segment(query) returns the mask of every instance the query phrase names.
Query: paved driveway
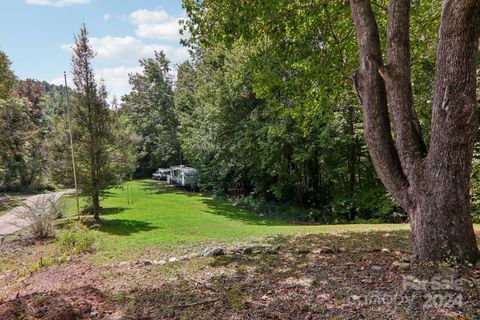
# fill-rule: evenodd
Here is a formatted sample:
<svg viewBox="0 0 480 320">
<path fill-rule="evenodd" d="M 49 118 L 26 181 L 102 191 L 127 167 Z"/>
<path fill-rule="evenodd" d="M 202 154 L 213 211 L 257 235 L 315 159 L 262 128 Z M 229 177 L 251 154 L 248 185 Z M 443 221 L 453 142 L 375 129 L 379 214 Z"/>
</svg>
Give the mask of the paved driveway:
<svg viewBox="0 0 480 320">
<path fill-rule="evenodd" d="M 11 210 L 11 211 L 0 217 L 0 238 L 13 233 L 27 226 L 28 222 L 21 218 L 22 212 L 26 210 L 25 206 L 19 205 Z M 63 192 L 58 192 L 46 194 L 41 194 L 30 196 L 23 202 L 30 205 L 50 199 L 54 201 L 58 201 L 61 196 L 69 192 L 70 191 L 61 191 Z"/>
</svg>

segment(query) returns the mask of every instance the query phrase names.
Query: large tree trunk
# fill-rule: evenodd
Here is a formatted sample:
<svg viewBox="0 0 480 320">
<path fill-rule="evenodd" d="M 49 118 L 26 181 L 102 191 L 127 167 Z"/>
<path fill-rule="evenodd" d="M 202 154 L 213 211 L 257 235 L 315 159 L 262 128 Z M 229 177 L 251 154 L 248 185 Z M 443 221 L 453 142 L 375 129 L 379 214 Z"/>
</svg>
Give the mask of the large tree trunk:
<svg viewBox="0 0 480 320">
<path fill-rule="evenodd" d="M 436 74 L 430 146 L 428 152 L 422 139 L 420 124 L 415 112 L 411 80 L 409 27 L 410 21 L 410 0 L 390 0 L 388 12 L 387 51 L 387 65 L 383 64 L 378 28 L 369 0 L 350 0 L 359 45 L 360 67 L 354 78 L 365 115 L 365 135 L 371 157 L 379 176 L 391 194 L 409 214 L 412 229 L 414 256 L 417 261 L 436 260 L 451 258 L 473 261 L 478 258 L 478 250 L 471 220 L 469 186 L 473 148 L 478 128 L 475 73 L 480 23 L 480 0 L 444 0 L 443 5 L 436 65 Z M 391 136 L 390 117 L 395 138 Z"/>
<path fill-rule="evenodd" d="M 100 218 L 100 209 L 99 192 L 96 190 L 95 189 L 92 193 L 92 202 L 93 216 L 95 220 L 99 220 Z"/>
<path fill-rule="evenodd" d="M 408 209 L 412 231 L 414 259 L 417 261 L 436 261 L 448 259 L 459 259 L 463 261 L 475 261 L 478 257 L 478 251 L 470 213 L 470 204 L 468 180 L 461 183 L 451 180 L 439 188 L 436 181 L 428 184 L 432 187 L 425 190 L 420 190 L 417 195 L 414 203 Z"/>
</svg>

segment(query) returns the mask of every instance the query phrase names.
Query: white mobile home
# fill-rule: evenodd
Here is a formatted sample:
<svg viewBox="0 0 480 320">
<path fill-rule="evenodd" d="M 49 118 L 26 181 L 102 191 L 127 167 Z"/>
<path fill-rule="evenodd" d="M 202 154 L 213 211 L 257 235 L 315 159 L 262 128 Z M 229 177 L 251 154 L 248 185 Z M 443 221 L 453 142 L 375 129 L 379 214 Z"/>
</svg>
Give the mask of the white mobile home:
<svg viewBox="0 0 480 320">
<path fill-rule="evenodd" d="M 183 187 L 189 187 L 195 189 L 198 183 L 198 172 L 195 168 L 187 167 L 182 165 L 180 166 L 174 166 L 170 167 L 170 171 L 168 176 L 167 181 L 172 184 Z"/>
</svg>

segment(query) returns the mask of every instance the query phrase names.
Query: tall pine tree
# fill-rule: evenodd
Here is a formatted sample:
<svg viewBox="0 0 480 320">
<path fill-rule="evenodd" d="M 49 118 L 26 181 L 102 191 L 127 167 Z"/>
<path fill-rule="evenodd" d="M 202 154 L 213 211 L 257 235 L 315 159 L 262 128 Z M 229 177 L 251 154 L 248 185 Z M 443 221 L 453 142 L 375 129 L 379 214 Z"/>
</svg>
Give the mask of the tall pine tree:
<svg viewBox="0 0 480 320">
<path fill-rule="evenodd" d="M 97 85 L 94 75 L 92 64 L 95 54 L 89 43 L 87 30 L 84 24 L 75 38 L 72 61 L 73 67 L 73 78 L 75 89 L 73 96 L 72 111 L 74 141 L 79 173 L 79 184 L 82 191 L 89 196 L 90 204 L 90 210 L 98 221 L 100 212 L 100 198 L 103 190 L 115 184 L 115 175 L 110 168 L 110 159 L 111 147 L 114 142 L 113 127 L 114 118 L 106 100 L 107 94 L 104 84 Z"/>
</svg>

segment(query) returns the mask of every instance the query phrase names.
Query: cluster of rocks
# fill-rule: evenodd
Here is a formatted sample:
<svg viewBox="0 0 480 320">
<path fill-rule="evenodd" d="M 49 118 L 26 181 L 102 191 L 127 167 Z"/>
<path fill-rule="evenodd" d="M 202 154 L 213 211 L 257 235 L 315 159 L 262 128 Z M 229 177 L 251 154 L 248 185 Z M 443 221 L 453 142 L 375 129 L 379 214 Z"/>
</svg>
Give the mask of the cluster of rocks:
<svg viewBox="0 0 480 320">
<path fill-rule="evenodd" d="M 209 257 L 216 257 L 226 255 L 257 255 L 261 254 L 274 255 L 279 253 L 283 249 L 279 246 L 263 245 L 255 245 L 253 246 L 248 246 L 233 248 L 228 248 L 218 247 L 211 249 L 205 249 L 199 253 L 193 253 L 177 257 L 173 257 L 168 259 L 156 260 L 145 260 L 143 265 L 163 265 L 180 261 L 187 260 L 200 256 Z M 330 254 L 342 252 L 346 249 L 340 248 L 336 248 L 324 247 L 313 249 L 306 247 L 296 248 L 288 250 L 293 253 L 301 255 L 312 253 L 317 254 Z"/>
<path fill-rule="evenodd" d="M 231 250 L 230 254 L 235 255 L 246 255 L 267 254 L 278 254 L 280 251 L 280 246 L 247 246 L 245 247 L 236 248 L 232 250 Z"/>
<path fill-rule="evenodd" d="M 164 265 L 168 263 L 172 263 L 185 260 L 189 260 L 196 257 L 200 256 L 209 257 L 216 257 L 226 255 L 240 255 L 263 254 L 278 254 L 280 247 L 278 246 L 247 246 L 247 247 L 228 249 L 222 247 L 218 247 L 211 249 L 206 249 L 199 253 L 193 253 L 185 255 L 178 257 L 172 257 L 168 259 L 156 260 L 145 260 L 143 264 L 146 265 Z"/>
<path fill-rule="evenodd" d="M 157 265 L 161 266 L 166 264 L 169 263 L 174 263 L 179 261 L 188 260 L 189 260 L 195 257 L 199 256 L 199 254 L 189 254 L 178 257 L 172 257 L 168 259 L 154 260 L 145 260 L 143 264 L 146 265 Z"/>
</svg>

